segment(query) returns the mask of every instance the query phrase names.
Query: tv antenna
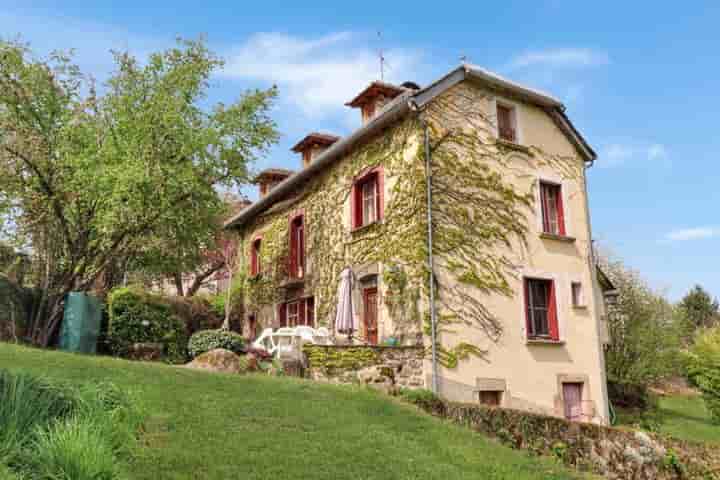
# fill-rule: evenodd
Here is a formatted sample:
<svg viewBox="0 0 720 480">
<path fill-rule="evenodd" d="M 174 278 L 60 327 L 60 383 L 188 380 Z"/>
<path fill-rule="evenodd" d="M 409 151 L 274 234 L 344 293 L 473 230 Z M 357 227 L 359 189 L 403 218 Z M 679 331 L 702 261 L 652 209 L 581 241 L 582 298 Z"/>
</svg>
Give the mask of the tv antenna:
<svg viewBox="0 0 720 480">
<path fill-rule="evenodd" d="M 386 61 L 384 55 L 382 44 L 382 32 L 378 30 L 377 34 L 378 38 L 378 42 L 380 46 L 378 53 L 380 72 L 380 80 L 384 82 L 384 74 Z"/>
</svg>

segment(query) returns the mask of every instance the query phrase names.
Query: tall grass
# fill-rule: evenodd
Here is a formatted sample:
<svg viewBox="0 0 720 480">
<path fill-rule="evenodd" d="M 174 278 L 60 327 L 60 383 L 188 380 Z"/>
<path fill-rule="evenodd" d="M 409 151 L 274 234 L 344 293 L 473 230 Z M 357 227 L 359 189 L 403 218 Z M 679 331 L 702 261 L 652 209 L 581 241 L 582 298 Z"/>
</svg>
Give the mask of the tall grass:
<svg viewBox="0 0 720 480">
<path fill-rule="evenodd" d="M 70 414 L 73 409 L 74 403 L 71 392 L 62 386 L 52 384 L 41 379 L 25 374 L 12 374 L 0 370 L 0 464 L 6 464 L 15 461 L 22 449 L 28 445 L 37 427 L 50 424 L 54 421 Z"/>
<path fill-rule="evenodd" d="M 23 374 L 16 374 L 0 371 L 0 480 L 4 480 L 2 466 L 9 465 L 16 473 L 24 474 L 29 478 L 43 480 L 113 480 L 119 478 L 121 470 L 118 465 L 132 454 L 137 445 L 137 437 L 142 425 L 143 413 L 136 399 L 113 384 L 105 382 L 73 386 L 57 383 Z"/>
<path fill-rule="evenodd" d="M 52 480 L 113 480 L 118 478 L 119 471 L 115 464 L 115 456 L 111 445 L 105 441 L 103 425 L 88 417 L 73 417 L 56 423 L 47 430 L 39 430 L 34 442 L 31 468 L 34 478 Z"/>
</svg>

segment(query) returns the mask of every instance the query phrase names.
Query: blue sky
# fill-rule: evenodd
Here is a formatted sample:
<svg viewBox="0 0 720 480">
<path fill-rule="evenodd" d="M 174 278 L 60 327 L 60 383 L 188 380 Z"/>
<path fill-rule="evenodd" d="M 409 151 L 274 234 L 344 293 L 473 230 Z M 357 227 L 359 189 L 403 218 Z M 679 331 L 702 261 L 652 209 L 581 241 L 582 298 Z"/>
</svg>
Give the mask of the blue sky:
<svg viewBox="0 0 720 480">
<path fill-rule="evenodd" d="M 441 3 L 425 9 L 422 2 L 314 2 L 160 1 L 86 2 L 65 0 L 60 2 L 2 0 L 0 7 L 0 31 L 5 37 L 20 34 L 41 53 L 54 48 L 77 48 L 77 62 L 101 79 L 112 68 L 109 49 L 128 49 L 139 56 L 170 45 L 177 36 L 192 38 L 205 34 L 212 48 L 229 61 L 224 72 L 213 79 L 211 101 L 232 101 L 246 88 L 279 85 L 280 98 L 274 113 L 284 137 L 260 168 L 272 165 L 296 168 L 299 160 L 288 148 L 310 130 L 323 130 L 345 135 L 359 124 L 359 115 L 342 104 L 379 75 L 377 51 L 382 45 L 388 64 L 388 81 L 414 80 L 422 85 L 458 65 L 460 57 L 555 95 L 566 103 L 571 118 L 600 155 L 589 174 L 590 196 L 594 235 L 602 247 L 615 253 L 675 300 L 697 282 L 720 297 L 720 213 L 720 136 L 715 132 L 720 105 L 719 2 L 603 2 L 553 1 Z"/>
</svg>

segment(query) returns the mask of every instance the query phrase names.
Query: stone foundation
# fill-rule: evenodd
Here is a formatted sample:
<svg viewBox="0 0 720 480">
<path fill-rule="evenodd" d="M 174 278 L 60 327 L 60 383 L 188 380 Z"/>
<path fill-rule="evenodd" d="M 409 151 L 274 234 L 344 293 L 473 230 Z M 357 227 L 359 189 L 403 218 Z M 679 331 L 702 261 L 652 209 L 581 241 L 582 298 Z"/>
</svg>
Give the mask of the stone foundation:
<svg viewBox="0 0 720 480">
<path fill-rule="evenodd" d="M 423 369 L 424 348 L 420 347 L 412 347 L 337 345 L 330 346 L 308 345 L 303 348 L 307 358 L 309 377 L 316 381 L 339 384 L 365 384 L 381 390 L 388 391 L 399 388 L 407 388 L 412 389 L 425 388 Z"/>
</svg>

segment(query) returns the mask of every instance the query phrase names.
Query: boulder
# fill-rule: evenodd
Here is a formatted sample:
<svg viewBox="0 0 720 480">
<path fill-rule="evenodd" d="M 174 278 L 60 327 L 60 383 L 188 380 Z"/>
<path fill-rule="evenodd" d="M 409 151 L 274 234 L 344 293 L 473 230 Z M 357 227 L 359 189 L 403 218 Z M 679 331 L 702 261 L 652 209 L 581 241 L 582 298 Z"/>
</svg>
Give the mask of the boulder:
<svg viewBox="0 0 720 480">
<path fill-rule="evenodd" d="M 231 351 L 224 349 L 214 349 L 198 356 L 192 361 L 184 366 L 187 368 L 211 371 L 211 372 L 234 373 L 240 373 L 244 371 L 242 366 L 240 357 Z"/>
</svg>

